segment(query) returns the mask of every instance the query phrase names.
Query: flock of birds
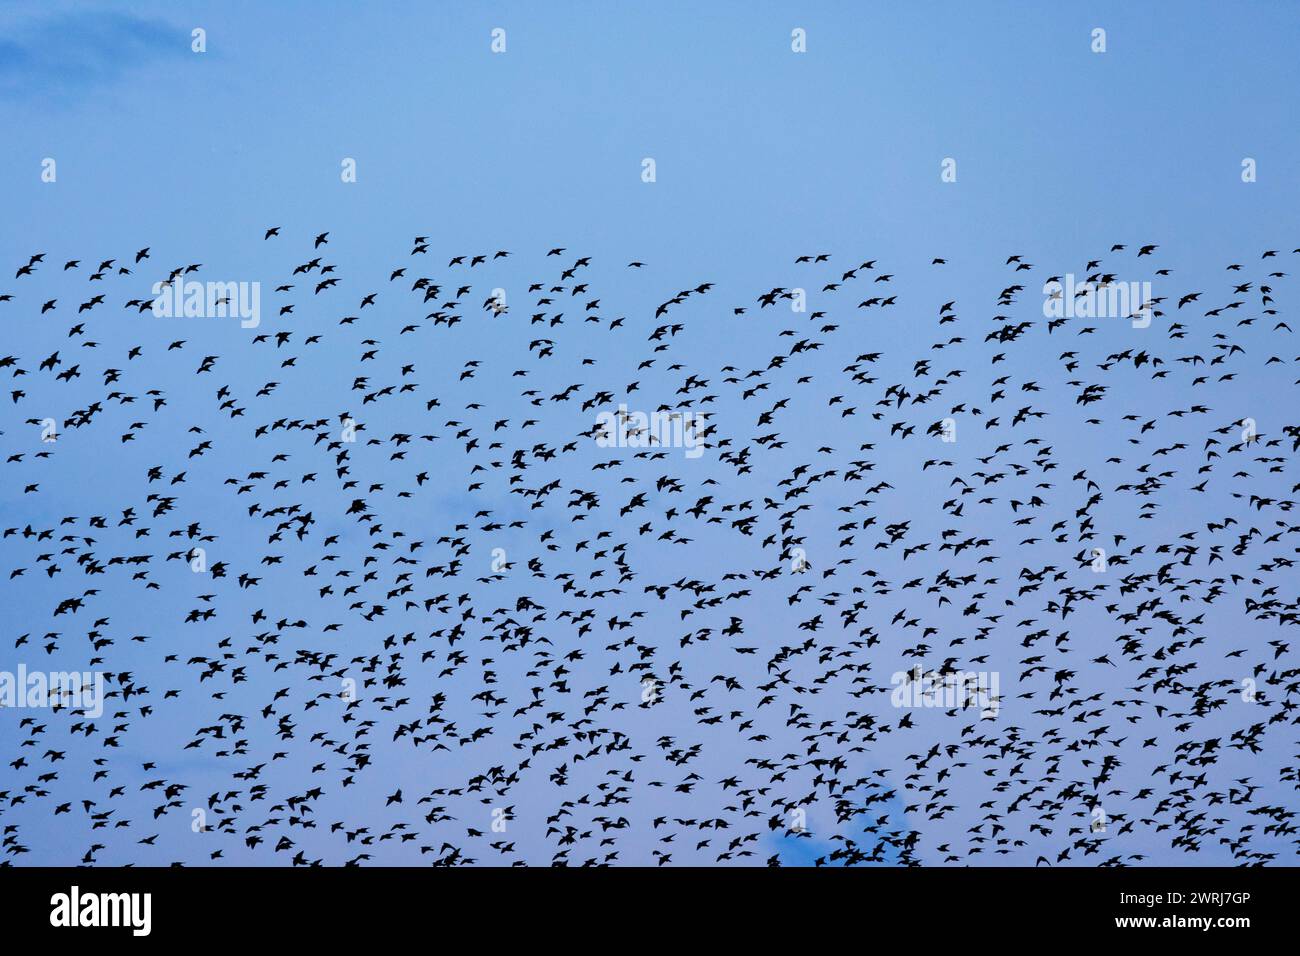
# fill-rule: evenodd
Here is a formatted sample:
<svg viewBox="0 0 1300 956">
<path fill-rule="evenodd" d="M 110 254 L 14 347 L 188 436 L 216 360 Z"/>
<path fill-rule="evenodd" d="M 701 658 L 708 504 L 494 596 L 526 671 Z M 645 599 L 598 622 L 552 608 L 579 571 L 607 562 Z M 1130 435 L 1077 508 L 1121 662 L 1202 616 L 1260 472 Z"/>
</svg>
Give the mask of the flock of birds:
<svg viewBox="0 0 1300 956">
<path fill-rule="evenodd" d="M 1297 355 L 1279 307 L 1290 252 L 1268 249 L 1184 278 L 1156 245 L 1116 244 L 1080 269 L 1085 291 L 1144 274 L 1156 280 L 1147 329 L 1120 318 L 1047 317 L 1039 286 L 1052 277 L 1021 254 L 997 259 L 985 291 L 943 297 L 947 260 L 919 263 L 910 287 L 878 259 L 809 252 L 782 266 L 782 284 L 743 291 L 703 279 L 619 313 L 608 294 L 654 288 L 653 265 L 550 250 L 441 254 L 421 235 L 378 277 L 344 267 L 337 237 L 269 229 L 252 240 L 275 278 L 260 324 L 151 316 L 154 282 L 226 278 L 143 247 L 100 260 L 34 254 L 0 278 L 0 324 L 21 329 L 22 353 L 1 355 L 4 628 L 0 666 L 103 674 L 103 715 L 70 705 L 0 708 L 0 861 L 6 864 L 561 865 L 1296 863 L 1298 662 L 1290 640 L 1300 615 L 1296 572 Z M 599 415 L 630 410 L 703 415 L 698 458 L 644 434 L 618 448 L 600 441 Z M 899 705 L 900 685 L 972 674 L 993 682 L 996 704 Z"/>
</svg>

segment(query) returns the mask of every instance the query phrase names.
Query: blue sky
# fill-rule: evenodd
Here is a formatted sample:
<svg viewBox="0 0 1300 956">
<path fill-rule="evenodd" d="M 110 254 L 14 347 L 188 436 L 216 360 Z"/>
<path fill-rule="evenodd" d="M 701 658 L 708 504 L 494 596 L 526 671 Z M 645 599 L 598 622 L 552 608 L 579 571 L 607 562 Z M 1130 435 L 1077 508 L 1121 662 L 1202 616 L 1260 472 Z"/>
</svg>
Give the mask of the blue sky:
<svg viewBox="0 0 1300 956">
<path fill-rule="evenodd" d="M 0 267 L 14 270 L 38 250 L 49 257 L 33 288 L 71 308 L 83 290 L 57 269 L 65 259 L 122 259 L 149 245 L 156 271 L 201 262 L 206 276 L 277 284 L 311 253 L 311 236 L 330 231 L 329 257 L 345 265 L 346 303 L 304 301 L 296 315 L 331 336 L 305 382 L 261 349 L 236 360 L 231 328 L 123 326 L 118 303 L 93 331 L 104 354 L 83 362 L 88 377 L 142 335 L 151 341 L 149 381 L 222 433 L 212 393 L 222 383 L 244 396 L 276 377 L 287 382 L 281 413 L 316 419 L 360 407 L 351 383 L 361 330 L 338 332 L 334 322 L 363 294 L 378 290 L 387 309 L 390 270 L 409 263 L 410 237 L 429 236 L 431 270 L 455 254 L 512 250 L 474 277 L 475 295 L 501 285 L 520 314 L 550 246 L 588 256 L 608 312 L 643 321 L 676 290 L 716 282 L 719 298 L 692 314 L 688 355 L 713 363 L 762 337 L 730 312 L 772 286 L 803 283 L 795 255 L 827 251 L 836 267 L 878 258 L 926 323 L 951 298 L 982 323 L 1000 288 L 1019 279 L 1003 262 L 1014 251 L 1037 265 L 1025 296 L 1033 310 L 1042 276 L 1073 271 L 1124 242 L 1126 278 L 1155 280 L 1157 295 L 1224 287 L 1223 264 L 1296 245 L 1300 9 L 1279 3 L 1190 4 L 820 3 L 801 10 L 780 3 L 532 4 L 138 3 L 83 6 L 58 2 L 0 9 Z M 184 457 L 183 449 L 117 441 L 139 411 L 114 410 L 121 420 L 66 452 L 76 464 L 44 475 L 37 501 L 8 475 L 0 499 L 4 527 L 120 509 L 149 465 Z M 502 370 L 525 367 L 534 326 L 510 336 L 479 320 L 413 344 L 384 340 L 419 363 L 422 384 L 455 381 L 467 356 L 501 356 L 497 370 L 455 392 L 489 405 L 517 389 Z M 195 640 L 174 614 L 192 600 L 114 588 L 97 606 L 161 643 Z M 475 504 L 456 460 L 432 459 L 439 480 L 398 519 L 433 539 Z M 1295 372 L 1277 368 L 1209 391 L 1225 416 L 1253 414 L 1272 435 Z M 258 467 L 233 439 L 193 467 L 189 506 L 219 516 L 232 507 L 220 479 Z M 226 766 L 207 752 L 133 745 L 123 756 L 193 782 L 193 793 L 221 786 Z M 69 589 L 32 572 L 8 587 L 6 634 L 45 630 L 44 615 Z M 578 335 L 544 384 L 585 381 L 579 355 L 616 364 L 645 337 Z M 66 343 L 61 328 L 0 313 L 7 339 L 0 351 L 35 361 Z M 34 814 L 23 822 L 42 863 L 81 857 L 85 836 Z M 28 414 L 68 415 L 67 393 L 33 376 L 19 417 L 7 409 L 0 440 L 14 442 Z M 356 805 L 380 798 L 395 778 L 413 794 L 429 789 L 428 765 L 395 754 L 381 779 L 359 781 Z M 900 360 L 925 336 L 909 318 L 875 322 L 860 346 Z M 1055 435 L 1079 460 L 1123 453 L 1128 433 L 1081 429 Z M 711 567 L 707 547 L 679 560 L 642 545 L 646 580 L 676 577 L 694 561 Z M 1125 400 L 1154 416 L 1175 407 L 1168 394 L 1131 369 Z M 901 462 L 879 466 L 936 532 L 932 489 L 911 488 Z M 221 546 L 261 555 L 266 526 L 231 518 Z M 322 496 L 317 516 L 355 558 L 367 545 Z M 181 836 L 150 861 L 206 859 L 177 813 L 166 817 Z M 315 589 L 285 587 L 273 599 L 285 615 L 316 612 Z M 780 596 L 769 608 L 772 647 L 804 616 Z M 263 593 L 223 596 L 223 626 L 272 601 Z M 173 726 L 183 744 L 209 708 L 178 704 Z M 1131 258 L 1141 243 L 1159 243 L 1168 282 Z M 125 634 L 114 652 L 153 674 L 155 647 L 128 647 Z M 1177 504 L 1144 526 L 1154 537 L 1184 529 Z M 907 745 L 863 758 L 858 777 L 906 758 Z M 1178 863 L 1183 855 L 1156 839 L 1135 848 L 1153 862 Z M 315 780 L 296 765 L 270 770 L 288 792 Z M 666 732 L 695 733 L 688 710 L 658 715 Z M 760 852 L 808 863 L 806 850 L 774 840 Z M 193 376 L 203 354 L 231 355 L 207 381 Z M 3 569 L 31 561 L 28 550 L 0 541 Z M 1038 399 L 1052 413 L 1071 414 L 1074 392 Z M 838 515 L 809 518 L 832 548 Z M 184 337 L 184 362 L 157 359 L 169 341 Z M 452 753 L 438 772 L 450 778 L 474 762 Z M 824 809 L 810 813 L 820 848 L 831 825 Z M 398 428 L 376 413 L 365 434 L 385 437 Z M 833 424 L 847 449 L 862 439 L 851 422 Z M 624 862 L 653 863 L 649 843 L 626 850 Z M 525 553 L 536 535 L 505 535 L 502 546 Z M 531 518 L 516 500 L 500 495 L 500 514 Z M 1140 763 L 1122 772 L 1130 790 L 1144 786 Z M 819 378 L 811 393 L 822 400 L 843 389 Z M 138 848 L 113 846 L 102 862 L 123 862 Z M 206 30 L 206 53 L 190 51 L 192 29 Z M 357 182 L 340 181 L 340 162 L 355 159 Z M 794 28 L 806 30 L 807 53 L 791 52 Z M 45 158 L 57 161 L 57 183 L 40 180 Z M 506 53 L 490 51 L 494 28 L 506 30 Z M 1257 162 L 1257 182 L 1241 181 L 1243 158 Z M 337 863 L 325 836 L 302 838 Z M 646 400 L 669 380 L 644 374 Z M 956 160 L 957 182 L 940 181 L 945 158 Z M 1092 30 L 1106 30 L 1106 52 L 1092 53 Z M 584 466 L 563 474 L 566 482 L 594 481 Z M 641 181 L 644 158 L 656 161 L 656 182 Z M 544 856 L 536 830 L 518 845 Z M 69 643 L 59 650 L 74 667 L 83 648 Z M 729 396 L 719 412 L 752 415 Z M 672 804 L 651 792 L 642 799 L 651 810 Z M 1252 344 L 1267 350 L 1266 328 L 1254 328 Z M 887 804 L 902 819 L 907 797 Z M 260 238 L 274 224 L 284 241 Z"/>
</svg>

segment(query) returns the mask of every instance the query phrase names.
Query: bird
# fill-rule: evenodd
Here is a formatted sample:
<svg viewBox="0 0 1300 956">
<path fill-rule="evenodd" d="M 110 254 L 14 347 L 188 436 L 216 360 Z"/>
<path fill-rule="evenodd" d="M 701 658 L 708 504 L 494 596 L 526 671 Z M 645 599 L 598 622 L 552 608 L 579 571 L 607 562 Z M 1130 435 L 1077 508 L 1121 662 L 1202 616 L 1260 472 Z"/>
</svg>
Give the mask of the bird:
<svg viewBox="0 0 1300 956">
<path fill-rule="evenodd" d="M 1207 271 L 1177 239 L 1002 254 L 936 271 L 949 257 L 819 244 L 752 259 L 740 276 L 704 262 L 667 266 L 559 236 L 534 248 L 471 244 L 444 228 L 407 240 L 284 223 L 245 234 L 271 304 L 251 329 L 228 314 L 238 292 L 164 240 L 94 251 L 75 241 L 21 259 L 0 309 L 23 328 L 0 356 L 10 398 L 0 427 L 7 662 L 63 674 L 37 704 L 0 671 L 0 864 L 489 865 L 1139 865 L 1147 861 L 1252 866 L 1297 862 L 1294 743 L 1300 664 L 1296 659 L 1297 350 L 1279 314 L 1289 288 L 1274 241 Z M 215 285 L 211 315 L 112 321 L 100 307 L 151 309 L 155 280 Z M 94 297 L 57 309 L 104 251 Z M 1112 310 L 1130 277 L 1160 274 L 1159 296 L 1140 288 Z"/>
</svg>

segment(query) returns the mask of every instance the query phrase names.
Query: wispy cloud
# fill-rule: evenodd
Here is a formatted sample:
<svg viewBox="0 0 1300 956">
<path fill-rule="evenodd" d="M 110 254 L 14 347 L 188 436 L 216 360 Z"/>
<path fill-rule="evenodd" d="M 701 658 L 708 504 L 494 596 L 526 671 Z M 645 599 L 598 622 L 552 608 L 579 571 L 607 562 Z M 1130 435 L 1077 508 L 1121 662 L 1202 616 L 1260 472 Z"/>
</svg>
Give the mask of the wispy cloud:
<svg viewBox="0 0 1300 956">
<path fill-rule="evenodd" d="M 164 22 L 113 12 L 68 13 L 36 22 L 9 37 L 0 38 L 0 95 L 60 101 L 76 100 L 97 89 L 108 87 L 142 65 L 188 53 L 189 39 L 180 30 Z"/>
</svg>

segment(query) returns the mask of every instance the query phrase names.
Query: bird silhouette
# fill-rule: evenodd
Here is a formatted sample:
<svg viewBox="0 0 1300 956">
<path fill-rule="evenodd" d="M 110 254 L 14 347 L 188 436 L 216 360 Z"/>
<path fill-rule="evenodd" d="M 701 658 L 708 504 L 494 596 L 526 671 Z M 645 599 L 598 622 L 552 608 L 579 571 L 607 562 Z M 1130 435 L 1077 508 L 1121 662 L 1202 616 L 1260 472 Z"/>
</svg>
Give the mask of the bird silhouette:
<svg viewBox="0 0 1300 956">
<path fill-rule="evenodd" d="M 226 316 L 147 318 L 153 282 L 221 282 L 214 266 L 179 261 L 163 242 L 125 245 L 86 279 L 87 248 L 19 259 L 0 317 L 31 323 L 33 345 L 0 360 L 10 385 L 3 427 L 5 635 L 15 667 L 80 675 L 38 709 L 0 694 L 2 863 L 556 865 L 898 864 L 1138 865 L 1158 846 L 1170 860 L 1247 865 L 1296 862 L 1296 569 L 1297 353 L 1279 308 L 1289 278 L 1252 251 L 1220 273 L 1180 276 L 1173 243 L 1122 243 L 1056 266 L 1041 297 L 1032 254 L 989 255 L 984 289 L 947 287 L 946 257 L 792 250 L 757 287 L 723 276 L 665 274 L 651 261 L 565 247 L 464 250 L 434 232 L 393 243 L 376 273 L 348 264 L 349 235 L 282 226 L 250 234 L 270 295 L 257 329 Z M 1115 315 L 1084 310 L 1160 262 L 1158 292 Z M 93 280 L 94 297 L 64 287 Z"/>
</svg>

